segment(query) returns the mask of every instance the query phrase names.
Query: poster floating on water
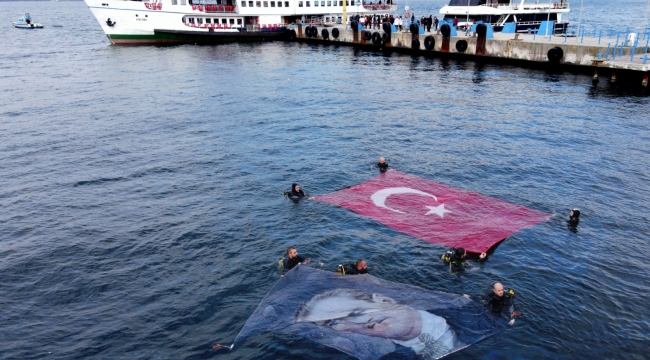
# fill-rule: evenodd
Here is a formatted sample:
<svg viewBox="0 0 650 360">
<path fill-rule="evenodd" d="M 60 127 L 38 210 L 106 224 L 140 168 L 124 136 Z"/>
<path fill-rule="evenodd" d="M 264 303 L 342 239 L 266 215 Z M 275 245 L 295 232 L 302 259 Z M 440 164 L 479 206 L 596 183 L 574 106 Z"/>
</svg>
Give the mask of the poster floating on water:
<svg viewBox="0 0 650 360">
<path fill-rule="evenodd" d="M 392 170 L 358 185 L 314 198 L 317 200 L 341 206 L 382 223 L 392 228 L 422 240 L 451 247 L 464 247 L 468 252 L 479 253 L 485 252 L 490 248 L 513 233 L 548 219 L 551 215 L 498 199 L 433 182 L 419 177 Z"/>
<path fill-rule="evenodd" d="M 367 274 L 363 275 L 347 276 L 299 265 L 285 275 L 270 291 L 250 317 L 234 342 L 233 348 L 234 352 L 244 339 L 269 332 L 283 333 L 309 339 L 363 360 L 380 359 L 437 359 L 489 337 L 507 326 L 507 320 L 493 314 L 478 303 L 458 295 L 428 290 L 414 286 L 386 281 Z"/>
</svg>

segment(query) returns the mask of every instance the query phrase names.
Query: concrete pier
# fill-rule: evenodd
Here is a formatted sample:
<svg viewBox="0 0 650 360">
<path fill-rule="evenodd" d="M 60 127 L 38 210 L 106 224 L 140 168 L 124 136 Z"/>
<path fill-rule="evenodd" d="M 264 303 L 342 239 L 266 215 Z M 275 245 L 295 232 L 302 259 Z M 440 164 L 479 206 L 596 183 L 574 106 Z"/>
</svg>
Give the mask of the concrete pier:
<svg viewBox="0 0 650 360">
<path fill-rule="evenodd" d="M 387 32 L 382 30 L 370 29 L 354 31 L 349 28 L 315 27 L 298 25 L 296 41 L 356 46 L 376 50 L 404 52 L 428 56 L 461 58 L 476 61 L 503 63 L 510 63 L 522 66 L 562 69 L 593 75 L 595 80 L 600 77 L 616 81 L 639 85 L 646 88 L 650 72 L 650 54 L 644 54 L 645 46 L 636 48 L 636 54 L 631 62 L 631 51 L 634 47 L 628 46 L 623 48 L 623 55 L 618 54 L 614 58 L 613 39 L 574 37 L 567 37 L 563 35 L 507 34 L 495 32 L 493 38 L 489 39 L 476 33 L 466 36 L 458 30 L 458 36 L 444 36 L 440 30 L 436 33 L 413 34 L 407 31 Z"/>
</svg>

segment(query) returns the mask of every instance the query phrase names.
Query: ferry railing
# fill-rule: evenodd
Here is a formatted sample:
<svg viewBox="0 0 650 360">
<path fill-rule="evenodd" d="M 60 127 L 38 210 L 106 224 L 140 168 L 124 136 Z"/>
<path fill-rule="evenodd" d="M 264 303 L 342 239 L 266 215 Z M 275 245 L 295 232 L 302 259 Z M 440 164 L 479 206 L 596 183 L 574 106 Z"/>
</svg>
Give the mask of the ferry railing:
<svg viewBox="0 0 650 360">
<path fill-rule="evenodd" d="M 362 4 L 363 8 L 367 10 L 371 10 L 375 11 L 380 10 L 393 11 L 397 11 L 397 5 L 395 4 Z"/>
</svg>

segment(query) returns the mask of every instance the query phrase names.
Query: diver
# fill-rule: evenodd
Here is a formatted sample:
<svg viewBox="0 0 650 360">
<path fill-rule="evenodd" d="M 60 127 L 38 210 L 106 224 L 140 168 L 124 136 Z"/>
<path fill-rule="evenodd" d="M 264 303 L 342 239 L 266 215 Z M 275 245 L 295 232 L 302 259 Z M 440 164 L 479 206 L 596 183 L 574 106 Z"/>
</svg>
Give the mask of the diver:
<svg viewBox="0 0 650 360">
<path fill-rule="evenodd" d="M 567 221 L 569 225 L 573 226 L 577 226 L 579 222 L 579 218 L 581 213 L 579 209 L 572 209 L 569 215 L 569 220 Z"/>
<path fill-rule="evenodd" d="M 290 191 L 285 191 L 284 195 L 295 202 L 297 202 L 306 196 L 306 195 L 303 190 L 301 190 L 299 185 L 295 183 L 293 183 Z"/>
<path fill-rule="evenodd" d="M 376 164 L 380 171 L 380 173 L 385 173 L 388 169 L 389 165 L 385 162 L 385 158 L 384 157 L 380 157 L 379 162 Z"/>
<path fill-rule="evenodd" d="M 514 291 L 512 290 L 505 291 L 503 285 L 498 282 L 494 284 L 493 291 L 485 295 L 486 302 L 486 307 L 490 310 L 495 313 L 501 313 L 505 310 L 511 319 L 509 325 L 514 324 L 516 315 L 517 316 L 522 314 L 520 312 L 515 310 L 513 302 Z"/>
<path fill-rule="evenodd" d="M 304 259 L 298 255 L 298 253 L 295 247 L 288 247 L 286 252 L 287 256 L 287 259 L 281 259 L 280 264 L 282 267 L 282 276 L 292 269 L 298 265 L 303 264 L 308 264 L 311 259 L 309 258 Z"/>
<path fill-rule="evenodd" d="M 338 269 L 337 272 L 341 274 L 348 275 L 368 274 L 367 263 L 362 259 L 358 259 L 355 263 L 351 262 L 345 265 L 338 265 Z"/>
<path fill-rule="evenodd" d="M 467 259 L 467 253 L 465 249 L 461 247 L 458 247 L 446 252 L 441 257 L 444 261 L 449 263 L 450 270 L 456 272 L 460 272 L 464 270 L 465 266 L 471 266 L 471 263 Z M 483 261 L 487 259 L 487 253 L 484 252 L 479 255 L 478 260 Z"/>
</svg>

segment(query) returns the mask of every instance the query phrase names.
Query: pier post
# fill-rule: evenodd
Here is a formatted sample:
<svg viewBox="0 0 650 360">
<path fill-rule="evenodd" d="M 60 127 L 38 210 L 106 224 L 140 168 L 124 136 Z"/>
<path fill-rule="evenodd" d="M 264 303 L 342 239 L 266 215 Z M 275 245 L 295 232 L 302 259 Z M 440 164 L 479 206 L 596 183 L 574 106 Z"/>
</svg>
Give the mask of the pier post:
<svg viewBox="0 0 650 360">
<path fill-rule="evenodd" d="M 478 24 L 476 27 L 477 40 L 476 47 L 476 55 L 481 55 L 481 56 L 485 55 L 486 51 L 486 42 L 487 26 L 484 24 Z"/>
<path fill-rule="evenodd" d="M 610 47 L 611 43 L 608 43 L 608 45 L 606 55 L 605 60 L 608 60 L 609 55 L 610 51 Z"/>
<path fill-rule="evenodd" d="M 583 43 L 585 30 L 583 27 L 581 37 L 581 44 Z"/>
<path fill-rule="evenodd" d="M 450 38 L 451 29 L 449 25 L 445 23 L 440 27 L 441 35 L 442 33 L 442 38 L 441 51 L 444 52 L 449 52 Z"/>
</svg>

